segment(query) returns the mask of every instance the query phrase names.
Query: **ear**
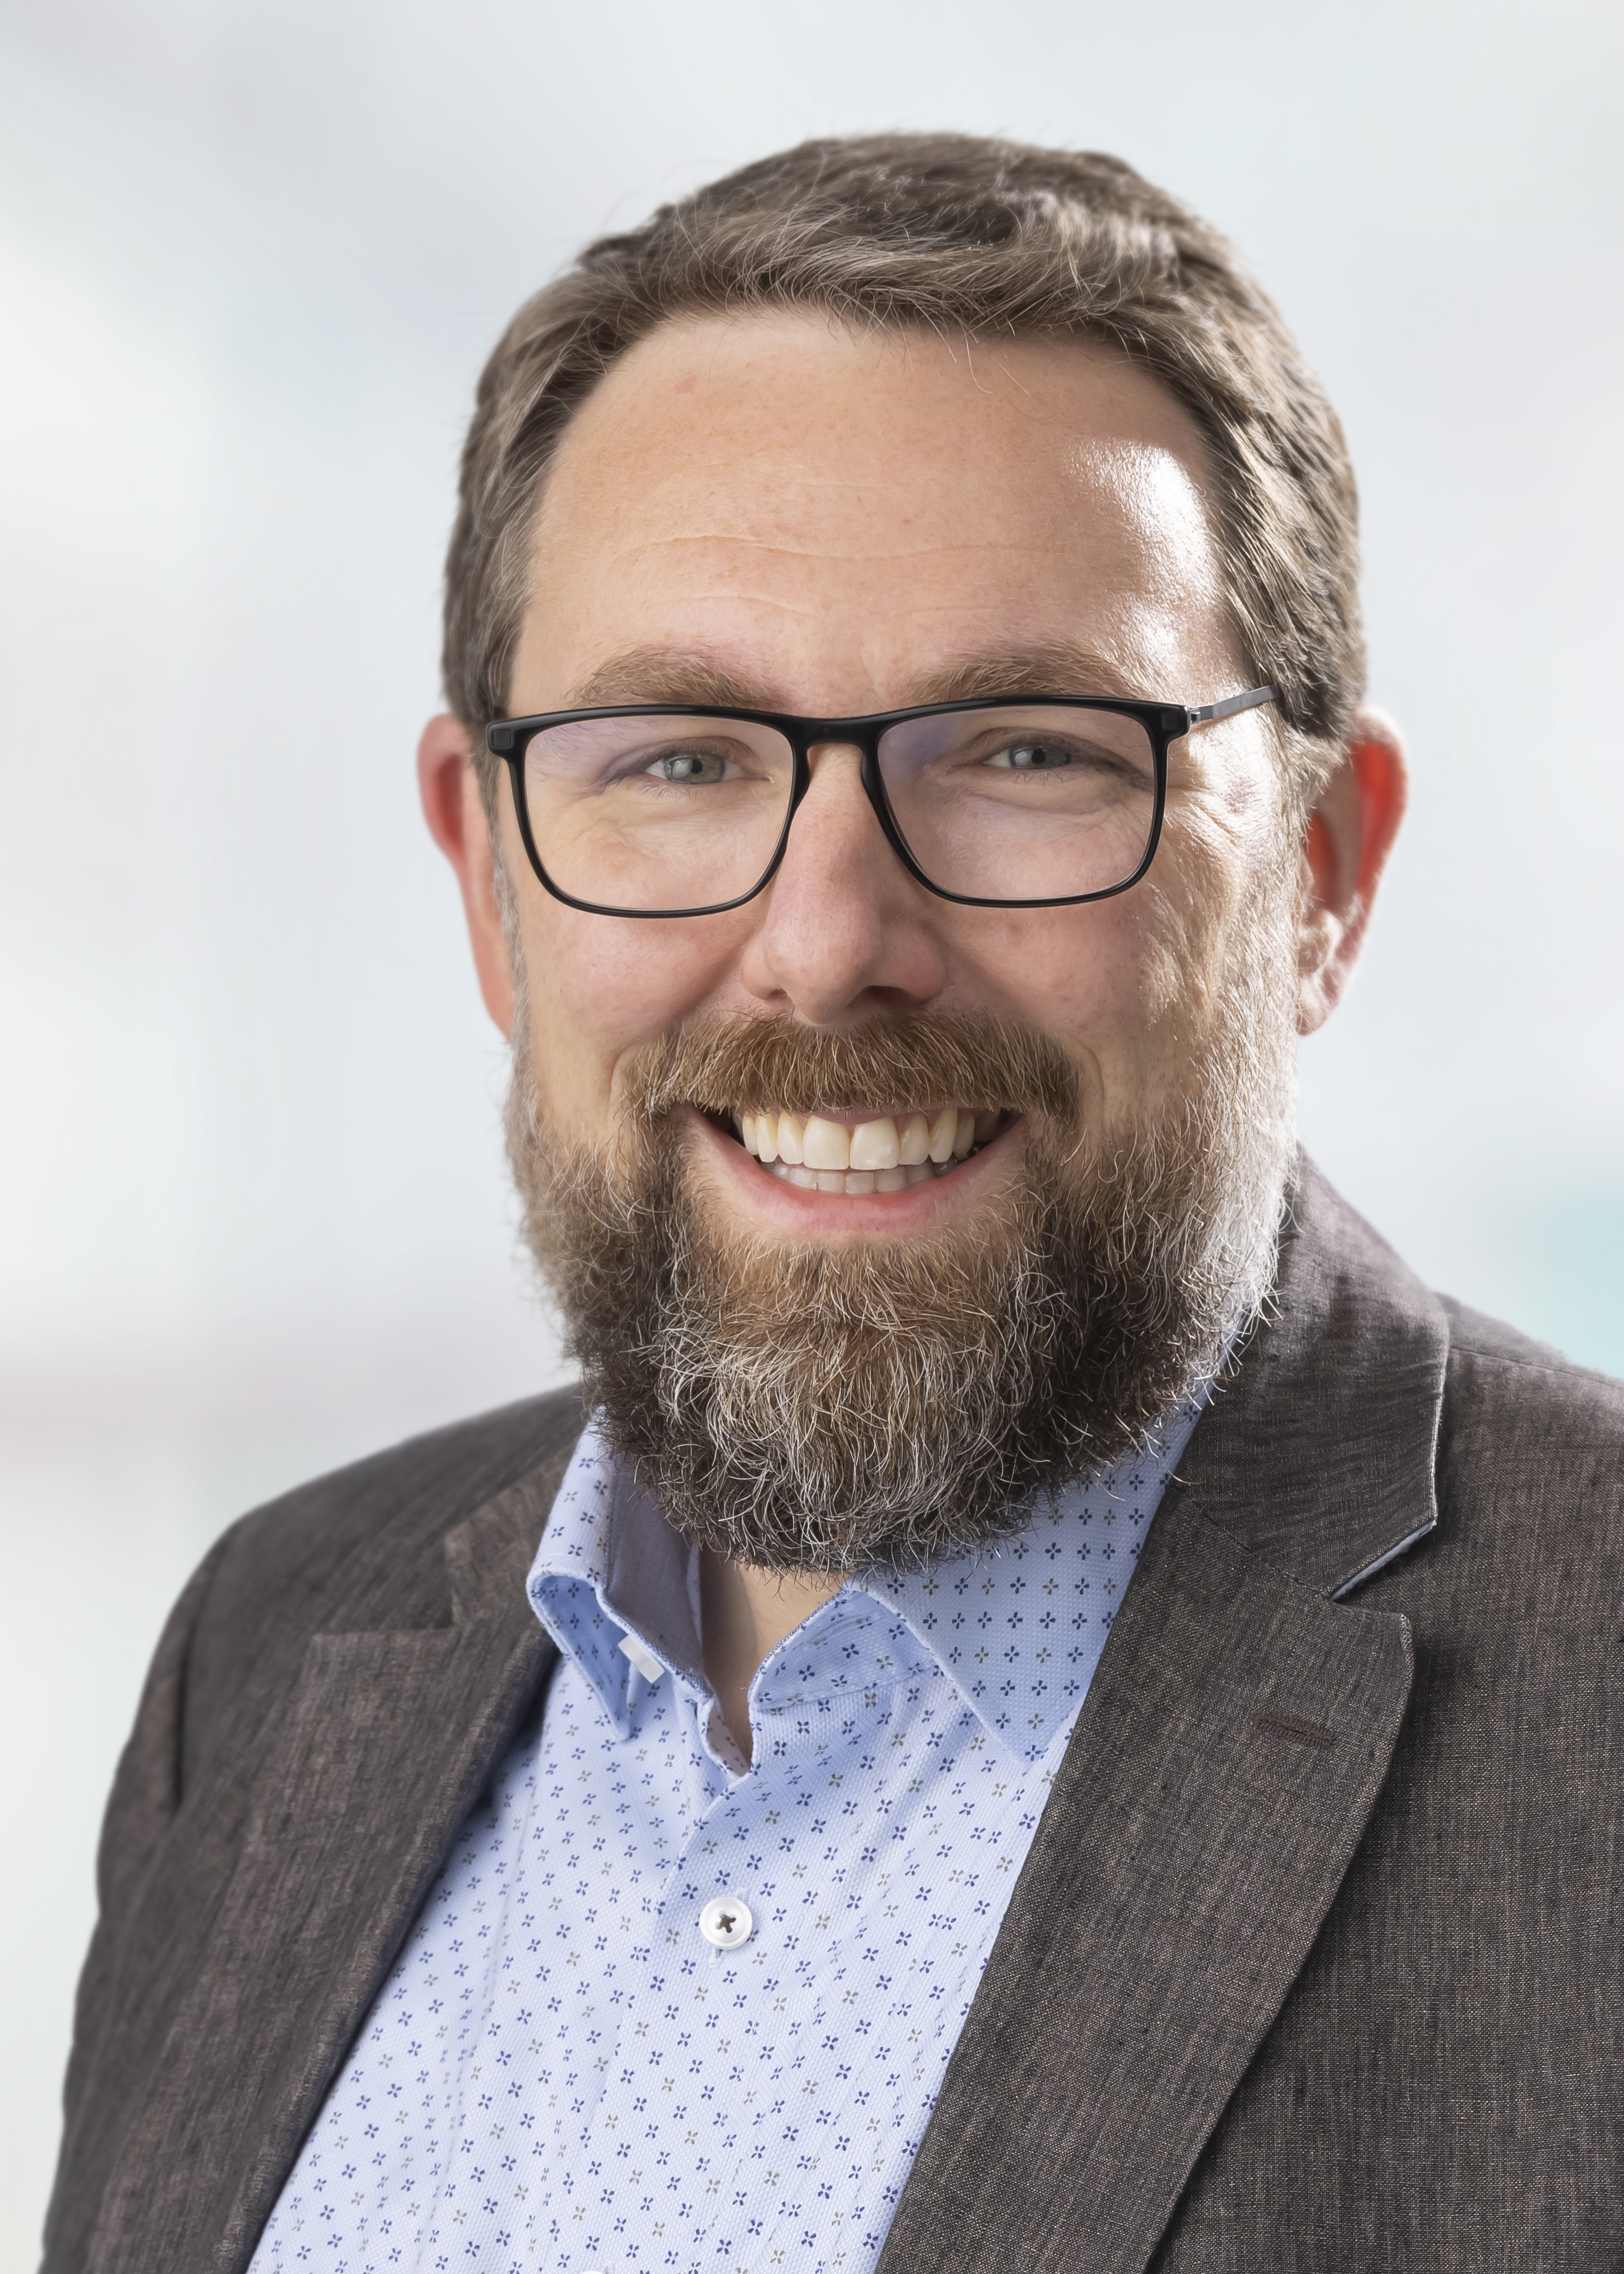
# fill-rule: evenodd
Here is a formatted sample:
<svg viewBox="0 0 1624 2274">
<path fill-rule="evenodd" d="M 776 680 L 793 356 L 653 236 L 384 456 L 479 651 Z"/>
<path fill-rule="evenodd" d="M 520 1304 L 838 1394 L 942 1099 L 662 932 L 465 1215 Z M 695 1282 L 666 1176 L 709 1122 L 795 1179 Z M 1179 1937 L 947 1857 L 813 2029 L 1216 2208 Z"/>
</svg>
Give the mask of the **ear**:
<svg viewBox="0 0 1624 2274">
<path fill-rule="evenodd" d="M 493 1021 L 510 1039 L 514 1019 L 515 990 L 495 883 L 496 858 L 471 757 L 470 731 L 455 718 L 443 713 L 428 721 L 418 745 L 417 767 L 421 801 L 431 834 L 455 870 L 460 885 L 482 998 Z"/>
<path fill-rule="evenodd" d="M 1304 844 L 1298 922 L 1299 963 L 1298 1032 L 1306 1035 L 1320 1027 L 1340 998 L 1357 958 L 1376 892 L 1407 803 L 1408 775 L 1402 738 L 1395 723 L 1379 709 L 1360 708 L 1342 756 L 1309 817 Z"/>
</svg>

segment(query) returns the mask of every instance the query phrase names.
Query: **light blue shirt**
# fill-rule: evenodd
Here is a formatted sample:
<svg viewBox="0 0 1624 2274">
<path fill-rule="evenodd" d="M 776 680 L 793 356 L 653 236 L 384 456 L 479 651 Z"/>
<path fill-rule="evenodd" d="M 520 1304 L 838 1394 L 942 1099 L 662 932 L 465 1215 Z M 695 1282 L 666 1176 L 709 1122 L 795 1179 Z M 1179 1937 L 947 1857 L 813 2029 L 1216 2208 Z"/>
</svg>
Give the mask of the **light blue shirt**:
<svg viewBox="0 0 1624 2274">
<path fill-rule="evenodd" d="M 1100 1653 L 1162 1491 L 1197 1417 L 1183 1409 L 1156 1450 L 1063 1499 L 1000 1549 L 914 1575 L 851 1581 L 766 1658 L 748 1692 L 754 1758 L 741 1762 L 703 1674 L 695 1557 L 588 1427 L 564 1479 L 528 1582 L 530 1602 L 561 1651 L 539 1722 L 516 1741 L 464 1826 L 291 2172 L 252 2263 L 258 2274 L 871 2274 Z M 708 1904 L 727 1923 L 718 1948 L 700 1924 Z"/>
</svg>

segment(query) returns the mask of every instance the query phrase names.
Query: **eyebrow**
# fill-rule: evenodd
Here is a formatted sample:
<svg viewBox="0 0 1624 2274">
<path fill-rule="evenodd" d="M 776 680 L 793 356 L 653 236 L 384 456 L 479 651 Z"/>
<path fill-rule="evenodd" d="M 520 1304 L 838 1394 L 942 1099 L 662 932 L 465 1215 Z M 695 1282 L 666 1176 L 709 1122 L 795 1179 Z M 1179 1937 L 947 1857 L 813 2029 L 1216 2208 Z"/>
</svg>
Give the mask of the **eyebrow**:
<svg viewBox="0 0 1624 2274">
<path fill-rule="evenodd" d="M 627 650 L 598 665 L 573 691 L 565 708 L 584 708 L 657 703 L 712 704 L 726 708 L 778 709 L 771 690 L 705 659 L 683 651 L 651 646 Z"/>
<path fill-rule="evenodd" d="M 1046 644 L 1016 651 L 999 651 L 967 658 L 927 677 L 914 699 L 921 703 L 981 699 L 1014 699 L 1041 694 L 1134 697 L 1143 691 L 1132 683 L 1116 661 L 1101 651 L 1069 642 Z"/>
<path fill-rule="evenodd" d="M 1097 649 L 1064 642 L 964 658 L 915 680 L 906 702 L 891 708 L 975 700 L 1017 700 L 1041 694 L 1137 697 L 1145 691 L 1130 681 L 1116 661 Z M 781 712 L 786 708 L 772 688 L 688 651 L 652 646 L 625 651 L 598 666 L 572 692 L 565 707 L 576 709 L 665 703 Z"/>
</svg>

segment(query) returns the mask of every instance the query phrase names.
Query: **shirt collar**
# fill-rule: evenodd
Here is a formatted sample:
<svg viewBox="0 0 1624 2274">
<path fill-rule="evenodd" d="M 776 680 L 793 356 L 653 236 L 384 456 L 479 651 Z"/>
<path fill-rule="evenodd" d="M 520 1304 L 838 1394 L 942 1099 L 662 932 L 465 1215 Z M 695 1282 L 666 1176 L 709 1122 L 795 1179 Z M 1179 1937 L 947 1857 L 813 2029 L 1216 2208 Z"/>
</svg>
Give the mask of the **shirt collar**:
<svg viewBox="0 0 1624 2274">
<path fill-rule="evenodd" d="M 1205 1404 L 1205 1396 L 1178 1408 L 1147 1446 L 1094 1481 L 1069 1485 L 1019 1533 L 990 1548 L 917 1572 L 871 1576 L 863 1582 L 867 1595 L 895 1614 L 926 1647 L 994 1738 L 1026 1763 L 1040 1760 L 1073 1716 L 1088 1685 L 1154 1515 Z"/>
<path fill-rule="evenodd" d="M 634 1675 L 648 1681 L 670 1671 L 692 1690 L 708 1695 L 700 1638 L 697 1552 L 678 1536 L 606 1443 L 600 1415 L 594 1415 L 579 1442 L 560 1485 L 526 1584 L 530 1605 L 561 1651 L 579 1667 L 622 1737 L 629 1734 L 628 1708 Z"/>
<path fill-rule="evenodd" d="M 1198 1419 L 1204 1397 L 1182 1404 L 1147 1447 L 1094 1482 L 1071 1485 L 1014 1537 L 978 1554 L 944 1561 L 921 1572 L 872 1574 L 848 1583 L 770 1654 L 751 1686 L 752 1712 L 766 1718 L 828 1709 L 940 1670 L 1002 1748 L 1026 1762 L 1042 1758 L 1080 1702 L 1156 1506 Z M 594 1415 L 563 1478 L 526 1586 L 534 1612 L 592 1688 L 620 1736 L 628 1736 L 633 1684 L 671 1675 L 697 1706 L 709 1706 L 700 1637 L 697 1552 L 680 1540 L 610 1447 Z"/>
</svg>

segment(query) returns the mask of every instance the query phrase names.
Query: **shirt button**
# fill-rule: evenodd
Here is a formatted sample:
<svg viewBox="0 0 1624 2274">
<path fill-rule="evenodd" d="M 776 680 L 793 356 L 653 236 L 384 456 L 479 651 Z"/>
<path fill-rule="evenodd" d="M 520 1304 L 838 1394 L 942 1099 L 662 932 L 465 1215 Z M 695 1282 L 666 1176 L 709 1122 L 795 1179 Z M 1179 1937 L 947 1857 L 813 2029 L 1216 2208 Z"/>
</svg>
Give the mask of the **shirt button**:
<svg viewBox="0 0 1624 2274">
<path fill-rule="evenodd" d="M 753 1918 L 749 1908 L 735 1897 L 712 1898 L 701 1909 L 698 1924 L 703 1938 L 718 1950 L 737 1948 L 748 1940 L 753 1930 Z"/>
</svg>

